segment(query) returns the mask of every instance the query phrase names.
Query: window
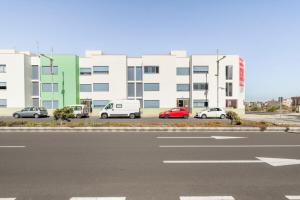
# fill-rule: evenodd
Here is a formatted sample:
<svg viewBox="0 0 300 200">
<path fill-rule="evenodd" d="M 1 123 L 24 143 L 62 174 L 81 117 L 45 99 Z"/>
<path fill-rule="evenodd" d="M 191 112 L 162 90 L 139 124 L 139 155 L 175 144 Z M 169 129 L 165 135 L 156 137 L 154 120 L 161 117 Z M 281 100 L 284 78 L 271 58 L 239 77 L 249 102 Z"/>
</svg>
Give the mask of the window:
<svg viewBox="0 0 300 200">
<path fill-rule="evenodd" d="M 6 90 L 7 89 L 7 85 L 6 82 L 0 82 L 0 90 Z"/>
<path fill-rule="evenodd" d="M 116 108 L 122 108 L 122 104 L 116 104 Z"/>
<path fill-rule="evenodd" d="M 129 66 L 127 69 L 127 75 L 128 81 L 134 81 L 134 67 Z"/>
<path fill-rule="evenodd" d="M 39 78 L 39 69 L 37 65 L 32 65 L 32 79 L 34 80 L 38 80 Z"/>
<path fill-rule="evenodd" d="M 159 66 L 145 66 L 144 69 L 144 73 L 147 74 L 158 74 L 159 72 Z"/>
<path fill-rule="evenodd" d="M 193 83 L 193 90 L 197 91 L 204 90 L 208 90 L 208 83 Z"/>
<path fill-rule="evenodd" d="M 39 83 L 37 82 L 32 82 L 32 96 L 39 96 Z"/>
<path fill-rule="evenodd" d="M 80 92 L 92 92 L 92 85 L 90 84 L 80 84 Z"/>
<path fill-rule="evenodd" d="M 49 66 L 43 66 L 42 69 L 42 74 L 45 75 L 51 75 L 51 67 Z M 53 66 L 53 70 L 52 68 L 53 72 L 53 75 L 57 75 L 58 73 L 58 66 Z"/>
<path fill-rule="evenodd" d="M 226 96 L 232 96 L 233 94 L 233 92 L 232 83 L 228 83 L 227 81 L 226 86 Z"/>
<path fill-rule="evenodd" d="M 142 67 L 141 66 L 137 66 L 136 69 L 136 79 L 137 81 L 141 81 L 142 79 Z"/>
<path fill-rule="evenodd" d="M 135 96 L 135 92 L 134 83 L 128 83 L 128 97 L 134 97 Z"/>
<path fill-rule="evenodd" d="M 52 88 L 53 90 L 53 92 L 58 92 L 58 83 L 53 83 L 53 85 L 50 83 L 43 83 L 42 86 L 42 91 L 45 92 L 52 92 Z"/>
<path fill-rule="evenodd" d="M 80 68 L 80 75 L 91 75 L 92 71 L 91 72 L 91 68 Z"/>
<path fill-rule="evenodd" d="M 189 88 L 190 90 L 189 84 L 177 84 L 177 91 L 189 91 Z"/>
<path fill-rule="evenodd" d="M 144 103 L 144 108 L 159 108 L 160 106 L 160 101 L 158 100 L 145 100 Z"/>
<path fill-rule="evenodd" d="M 144 86 L 144 91 L 159 91 L 159 87 L 160 89 L 159 84 L 160 83 L 145 83 Z"/>
<path fill-rule="evenodd" d="M 102 108 L 106 106 L 109 102 L 108 100 L 94 100 L 93 103 L 94 107 L 97 108 Z"/>
<path fill-rule="evenodd" d="M 93 73 L 98 74 L 108 74 L 109 72 L 109 67 L 107 66 L 93 66 Z"/>
<path fill-rule="evenodd" d="M 6 73 L 6 65 L 4 64 L 0 64 L 0 73 Z"/>
<path fill-rule="evenodd" d="M 138 97 L 142 97 L 143 95 L 143 84 L 141 83 L 136 83 L 136 96 Z"/>
<path fill-rule="evenodd" d="M 226 100 L 226 107 L 231 108 L 237 108 L 237 100 L 236 99 L 232 99 L 230 100 Z"/>
<path fill-rule="evenodd" d="M 233 66 L 226 66 L 226 80 L 232 80 L 233 78 Z"/>
<path fill-rule="evenodd" d="M 177 67 L 176 70 L 176 74 L 179 76 L 188 76 L 190 73 L 190 69 L 187 67 Z"/>
<path fill-rule="evenodd" d="M 32 105 L 36 107 L 39 107 L 39 99 L 37 98 L 32 98 Z"/>
<path fill-rule="evenodd" d="M 193 107 L 196 108 L 201 108 L 208 107 L 208 101 L 200 99 L 197 99 L 193 100 Z"/>
<path fill-rule="evenodd" d="M 109 91 L 109 83 L 94 83 L 93 86 L 93 91 L 96 92 L 105 92 Z"/>
<path fill-rule="evenodd" d="M 0 99 L 0 107 L 7 107 L 7 100 L 5 99 Z"/>
<path fill-rule="evenodd" d="M 208 73 L 208 66 L 194 66 L 193 69 L 193 73 L 196 74 Z"/>
<path fill-rule="evenodd" d="M 42 104 L 44 108 L 45 107 L 47 109 L 55 109 L 59 107 L 59 101 L 57 100 L 52 100 L 54 101 L 48 100 L 43 100 Z"/>
</svg>

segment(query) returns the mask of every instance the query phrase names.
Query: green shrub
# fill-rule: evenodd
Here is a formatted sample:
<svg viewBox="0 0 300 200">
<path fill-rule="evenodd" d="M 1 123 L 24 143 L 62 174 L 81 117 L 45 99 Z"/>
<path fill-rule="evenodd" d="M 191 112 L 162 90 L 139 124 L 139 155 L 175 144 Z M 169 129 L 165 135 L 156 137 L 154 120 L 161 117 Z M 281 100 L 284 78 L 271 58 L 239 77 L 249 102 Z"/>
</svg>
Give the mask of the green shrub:
<svg viewBox="0 0 300 200">
<path fill-rule="evenodd" d="M 267 108 L 267 112 L 274 112 L 278 110 L 280 108 L 273 106 Z"/>
<path fill-rule="evenodd" d="M 226 116 L 231 122 L 231 124 L 241 125 L 242 123 L 241 119 L 236 112 L 232 111 L 228 111 L 227 113 L 226 111 Z"/>
<path fill-rule="evenodd" d="M 69 121 L 70 118 L 74 118 L 75 117 L 73 111 L 73 109 L 69 107 L 65 107 L 61 109 L 56 109 L 53 114 L 55 120 L 60 120 L 62 126 L 62 121 Z"/>
</svg>

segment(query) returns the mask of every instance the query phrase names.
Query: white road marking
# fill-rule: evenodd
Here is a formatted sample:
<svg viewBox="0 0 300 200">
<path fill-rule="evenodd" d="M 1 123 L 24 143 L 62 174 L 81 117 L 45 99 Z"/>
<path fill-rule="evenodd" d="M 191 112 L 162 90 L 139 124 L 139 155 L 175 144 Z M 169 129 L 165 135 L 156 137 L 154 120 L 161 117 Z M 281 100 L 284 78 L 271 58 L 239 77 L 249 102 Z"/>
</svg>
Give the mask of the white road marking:
<svg viewBox="0 0 300 200">
<path fill-rule="evenodd" d="M 126 200 L 126 197 L 73 197 L 69 200 Z"/>
<path fill-rule="evenodd" d="M 182 196 L 181 195 L 180 200 L 236 200 L 231 196 Z"/>
<path fill-rule="evenodd" d="M 26 146 L 0 146 L 0 148 L 26 148 Z M 0 200 L 1 200 L 1 199 L 0 198 Z"/>
<path fill-rule="evenodd" d="M 181 137 L 179 136 L 177 137 L 157 137 L 157 139 L 213 139 L 222 140 L 231 139 L 235 139 L 248 138 L 246 137 L 240 137 L 224 136 L 213 136 L 201 137 L 193 136 L 189 137 L 185 136 Z"/>
<path fill-rule="evenodd" d="M 296 147 L 300 147 L 300 145 L 161 145 L 158 147 L 163 148 L 275 148 L 273 147 L 279 148 Z"/>
<path fill-rule="evenodd" d="M 0 200 L 15 200 L 17 198 L 0 198 Z"/>
<path fill-rule="evenodd" d="M 275 158 L 260 157 L 255 157 L 259 160 L 166 160 L 162 162 L 165 164 L 235 164 L 258 163 L 266 163 L 270 165 L 275 167 L 279 166 L 296 165 L 300 164 L 300 160 L 296 159 Z"/>
<path fill-rule="evenodd" d="M 287 195 L 285 197 L 290 200 L 300 200 L 300 194 L 299 196 Z"/>
</svg>

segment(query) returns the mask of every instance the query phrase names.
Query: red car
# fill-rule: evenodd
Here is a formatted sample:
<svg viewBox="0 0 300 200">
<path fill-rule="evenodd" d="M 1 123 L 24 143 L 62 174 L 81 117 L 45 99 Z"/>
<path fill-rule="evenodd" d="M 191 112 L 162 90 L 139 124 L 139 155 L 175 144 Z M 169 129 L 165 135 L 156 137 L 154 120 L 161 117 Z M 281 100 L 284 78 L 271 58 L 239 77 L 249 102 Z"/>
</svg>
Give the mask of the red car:
<svg viewBox="0 0 300 200">
<path fill-rule="evenodd" d="M 159 114 L 159 118 L 186 118 L 186 120 L 189 116 L 189 113 L 187 109 L 185 108 L 174 108 L 167 111 L 163 112 L 162 112 Z"/>
</svg>

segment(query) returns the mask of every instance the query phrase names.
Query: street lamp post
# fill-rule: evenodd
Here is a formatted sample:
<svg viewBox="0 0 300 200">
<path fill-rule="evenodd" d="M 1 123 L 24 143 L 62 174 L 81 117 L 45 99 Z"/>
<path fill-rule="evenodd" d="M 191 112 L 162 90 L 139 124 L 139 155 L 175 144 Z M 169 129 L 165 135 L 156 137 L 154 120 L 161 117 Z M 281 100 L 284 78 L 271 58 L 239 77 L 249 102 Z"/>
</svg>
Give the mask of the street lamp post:
<svg viewBox="0 0 300 200">
<path fill-rule="evenodd" d="M 52 92 L 52 99 L 51 104 L 53 110 L 54 93 L 53 88 L 53 81 L 54 83 L 53 78 L 53 63 L 54 59 L 51 57 L 47 56 L 44 54 L 40 54 L 40 56 L 44 57 L 48 59 L 49 59 L 50 63 L 51 75 L 51 80 L 52 84 L 51 82 Z"/>
<path fill-rule="evenodd" d="M 226 56 L 221 57 L 223 58 L 218 59 L 218 54 L 217 56 L 217 75 L 216 73 L 217 79 L 217 107 L 219 107 L 219 65 L 220 61 L 226 58 Z"/>
</svg>

